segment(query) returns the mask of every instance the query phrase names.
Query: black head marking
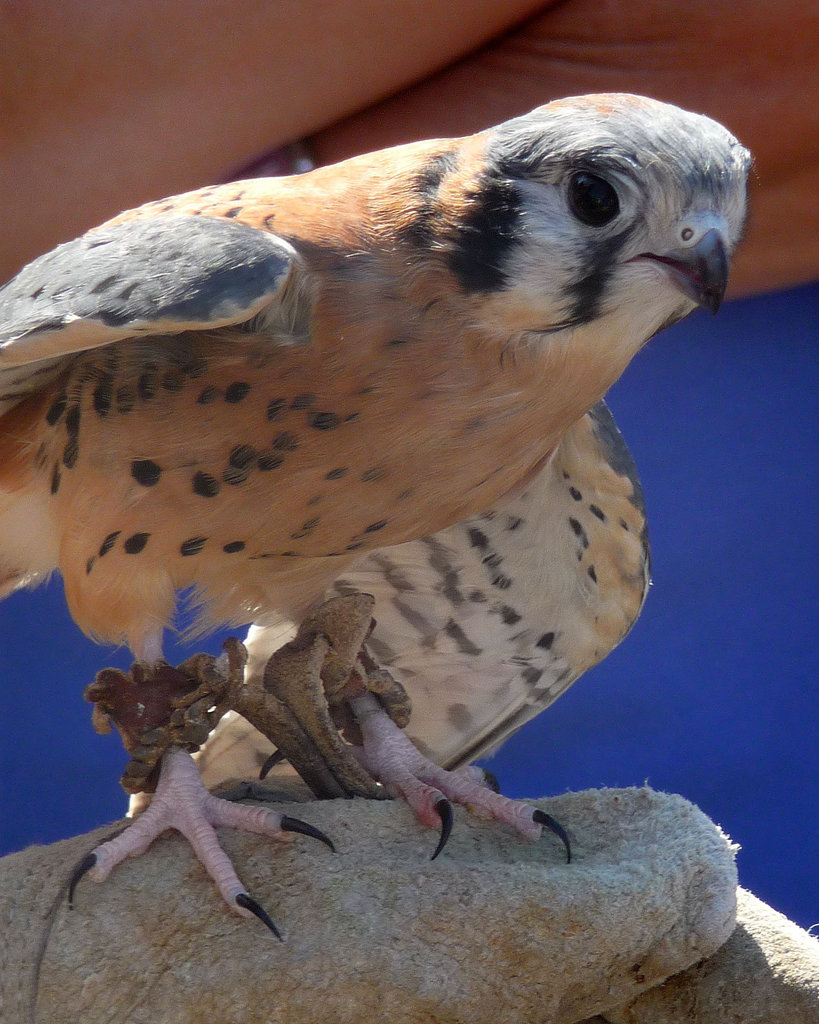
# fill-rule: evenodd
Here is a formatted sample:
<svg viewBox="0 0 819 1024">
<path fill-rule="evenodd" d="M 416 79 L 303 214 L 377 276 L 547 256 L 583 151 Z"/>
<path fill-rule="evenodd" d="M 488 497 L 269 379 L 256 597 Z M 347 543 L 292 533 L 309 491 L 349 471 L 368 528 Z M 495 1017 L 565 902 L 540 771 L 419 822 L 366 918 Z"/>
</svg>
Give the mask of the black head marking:
<svg viewBox="0 0 819 1024">
<path fill-rule="evenodd" d="M 440 210 L 438 204 L 438 198 L 441 186 L 446 177 L 456 169 L 458 164 L 457 151 L 451 150 L 435 155 L 426 163 L 417 176 L 413 185 L 413 191 L 418 197 L 415 215 L 400 233 L 401 239 L 416 249 L 427 249 L 435 236 L 440 219 Z"/>
<path fill-rule="evenodd" d="M 454 230 L 449 240 L 448 263 L 463 291 L 484 293 L 501 290 L 507 282 L 507 264 L 510 251 L 520 244 L 522 197 L 516 185 L 506 178 L 487 178 L 477 189 L 472 197 L 468 211 Z"/>
<path fill-rule="evenodd" d="M 633 231 L 633 225 L 616 234 L 607 238 L 600 237 L 590 238 L 589 243 L 580 254 L 580 267 L 578 275 L 567 287 L 565 297 L 568 306 L 566 321 L 568 325 L 578 327 L 593 321 L 599 314 L 606 287 L 616 267 L 616 257 Z"/>
</svg>

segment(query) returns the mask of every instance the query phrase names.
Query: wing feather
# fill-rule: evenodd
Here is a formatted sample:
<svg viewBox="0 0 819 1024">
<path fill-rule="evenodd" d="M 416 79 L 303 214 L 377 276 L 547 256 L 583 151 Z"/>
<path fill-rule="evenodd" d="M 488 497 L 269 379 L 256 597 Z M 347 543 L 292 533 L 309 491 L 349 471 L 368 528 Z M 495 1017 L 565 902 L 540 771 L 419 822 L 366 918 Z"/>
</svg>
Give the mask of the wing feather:
<svg viewBox="0 0 819 1024">
<path fill-rule="evenodd" d="M 0 414 L 59 373 L 65 360 L 74 354 L 134 336 L 175 334 L 191 330 L 208 330 L 243 323 L 281 302 L 294 290 L 284 288 L 299 263 L 291 245 L 277 236 L 228 219 L 191 215 L 171 215 L 129 221 L 101 228 L 59 246 L 26 266 L 0 290 Z"/>
</svg>

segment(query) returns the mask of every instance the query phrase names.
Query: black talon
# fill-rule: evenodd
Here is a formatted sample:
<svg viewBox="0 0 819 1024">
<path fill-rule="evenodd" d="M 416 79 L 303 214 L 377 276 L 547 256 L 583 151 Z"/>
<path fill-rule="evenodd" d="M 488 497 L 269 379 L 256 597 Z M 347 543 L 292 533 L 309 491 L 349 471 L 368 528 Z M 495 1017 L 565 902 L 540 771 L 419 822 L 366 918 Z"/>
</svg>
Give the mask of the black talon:
<svg viewBox="0 0 819 1024">
<path fill-rule="evenodd" d="M 285 760 L 284 754 L 279 750 L 274 750 L 272 754 L 267 758 L 261 767 L 259 774 L 259 781 L 264 780 L 269 772 L 278 764 Z"/>
<path fill-rule="evenodd" d="M 314 838 L 322 842 L 330 848 L 332 852 L 336 852 L 333 842 L 322 832 L 317 828 L 299 819 L 284 815 L 280 819 L 280 826 L 283 831 L 298 833 Z"/>
<path fill-rule="evenodd" d="M 441 828 L 440 837 L 436 848 L 430 860 L 435 860 L 444 848 L 450 836 L 453 824 L 453 811 L 451 803 L 446 798 L 442 797 L 434 805 L 436 811 L 441 819 Z"/>
<path fill-rule="evenodd" d="M 563 843 L 566 850 L 567 863 L 571 863 L 571 851 L 570 842 L 567 834 L 561 825 L 550 815 L 539 809 L 534 809 L 532 819 L 534 822 L 544 826 L 560 838 Z"/>
<path fill-rule="evenodd" d="M 261 905 L 247 893 L 241 893 L 235 897 L 237 905 L 248 910 L 253 914 L 281 941 L 284 941 L 275 924 Z"/>
<path fill-rule="evenodd" d="M 69 909 L 74 910 L 74 896 L 76 887 L 84 875 L 94 867 L 97 861 L 97 853 L 91 852 L 84 857 L 75 867 L 71 873 L 68 890 L 68 903 Z"/>
</svg>

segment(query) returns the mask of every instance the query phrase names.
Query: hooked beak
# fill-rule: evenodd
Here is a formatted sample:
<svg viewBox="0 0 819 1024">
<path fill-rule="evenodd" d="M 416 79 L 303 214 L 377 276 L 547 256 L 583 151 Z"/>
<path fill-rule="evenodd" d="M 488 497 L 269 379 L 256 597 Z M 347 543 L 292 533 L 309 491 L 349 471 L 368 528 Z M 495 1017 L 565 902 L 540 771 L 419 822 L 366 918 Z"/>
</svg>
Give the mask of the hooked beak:
<svg viewBox="0 0 819 1024">
<path fill-rule="evenodd" d="M 724 240 L 717 228 L 711 228 L 691 247 L 677 250 L 667 256 L 650 253 L 640 254 L 639 259 L 649 259 L 662 264 L 667 268 L 673 284 L 685 295 L 699 305 L 716 314 L 722 303 L 727 285 L 729 269 L 728 257 Z"/>
</svg>

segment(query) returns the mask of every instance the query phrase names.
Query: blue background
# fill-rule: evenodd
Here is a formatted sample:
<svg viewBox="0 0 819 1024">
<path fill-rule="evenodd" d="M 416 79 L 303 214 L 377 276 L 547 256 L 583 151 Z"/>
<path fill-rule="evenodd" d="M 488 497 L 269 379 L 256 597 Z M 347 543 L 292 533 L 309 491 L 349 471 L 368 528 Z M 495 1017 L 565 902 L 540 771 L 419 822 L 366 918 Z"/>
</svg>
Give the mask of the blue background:
<svg viewBox="0 0 819 1024">
<path fill-rule="evenodd" d="M 819 764 L 815 686 L 819 673 L 817 650 L 819 454 L 819 285 L 725 305 L 716 320 L 700 313 L 650 342 L 610 394 L 610 405 L 634 455 L 645 487 L 653 552 L 653 587 L 643 614 L 625 644 L 511 740 L 489 763 L 508 795 L 539 795 L 589 787 L 648 784 L 692 799 L 742 845 L 738 863 L 741 884 L 806 928 L 819 921 L 816 866 L 819 861 Z M 95 736 L 81 691 L 103 664 L 128 665 L 127 653 L 104 651 L 84 639 L 68 617 L 58 580 L 37 591 L 13 595 L 0 608 L 0 853 L 77 834 L 122 816 L 126 799 L 117 781 L 125 760 L 118 736 Z"/>
</svg>

